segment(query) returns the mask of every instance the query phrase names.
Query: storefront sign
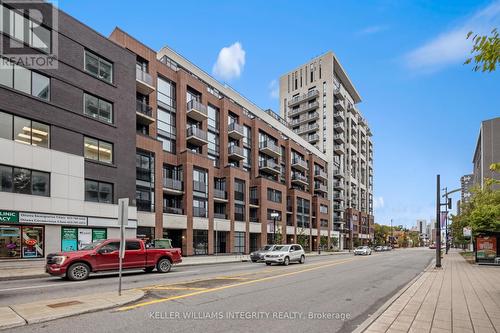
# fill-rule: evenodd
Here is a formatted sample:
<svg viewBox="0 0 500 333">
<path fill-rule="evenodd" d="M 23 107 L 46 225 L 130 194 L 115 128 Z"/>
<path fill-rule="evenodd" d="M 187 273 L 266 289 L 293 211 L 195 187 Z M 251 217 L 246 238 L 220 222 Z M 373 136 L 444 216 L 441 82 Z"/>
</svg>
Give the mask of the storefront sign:
<svg viewBox="0 0 500 333">
<path fill-rule="evenodd" d="M 78 228 L 67 228 L 63 227 L 62 229 L 61 227 L 61 250 L 64 251 L 76 251 L 78 246 L 77 239 L 78 235 L 77 232 Z"/>
<path fill-rule="evenodd" d="M 93 242 L 107 239 L 107 230 L 105 229 L 92 229 L 92 240 Z"/>
<path fill-rule="evenodd" d="M 47 224 L 66 225 L 87 226 L 87 217 L 79 216 L 58 215 L 48 214 L 32 213 L 28 213 L 21 212 L 19 215 L 19 223 L 40 224 Z"/>
<path fill-rule="evenodd" d="M 19 222 L 19 214 L 18 212 L 8 211 L 4 211 L 0 210 L 0 222 L 5 223 L 12 223 Z"/>
<path fill-rule="evenodd" d="M 92 243 L 92 229 L 79 228 L 78 231 L 78 248 L 79 250 L 88 245 Z"/>
<path fill-rule="evenodd" d="M 478 237 L 476 238 L 477 244 L 477 251 L 476 255 L 478 259 L 493 259 L 496 257 L 497 251 L 496 253 L 497 246 L 496 241 L 496 237 Z"/>
</svg>

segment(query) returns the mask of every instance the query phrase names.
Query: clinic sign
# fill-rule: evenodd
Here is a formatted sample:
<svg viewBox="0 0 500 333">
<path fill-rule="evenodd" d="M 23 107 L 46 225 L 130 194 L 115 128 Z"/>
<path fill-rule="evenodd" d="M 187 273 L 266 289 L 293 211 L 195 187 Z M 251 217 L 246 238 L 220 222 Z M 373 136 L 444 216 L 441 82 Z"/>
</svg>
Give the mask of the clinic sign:
<svg viewBox="0 0 500 333">
<path fill-rule="evenodd" d="M 3 223 L 15 223 L 19 222 L 19 212 L 7 211 L 0 210 L 0 222 Z"/>
</svg>

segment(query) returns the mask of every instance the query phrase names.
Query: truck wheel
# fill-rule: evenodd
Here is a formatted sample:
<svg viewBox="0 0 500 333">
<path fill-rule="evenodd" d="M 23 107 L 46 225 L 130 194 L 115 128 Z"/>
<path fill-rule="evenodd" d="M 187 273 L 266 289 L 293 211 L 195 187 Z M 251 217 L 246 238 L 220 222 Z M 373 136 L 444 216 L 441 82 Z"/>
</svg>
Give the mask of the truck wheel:
<svg viewBox="0 0 500 333">
<path fill-rule="evenodd" d="M 170 271 L 172 265 L 169 259 L 165 258 L 159 260 L 156 266 L 158 272 L 162 273 L 166 273 Z"/>
<path fill-rule="evenodd" d="M 145 270 L 144 271 L 147 273 L 151 273 L 154 269 L 154 267 L 147 267 L 143 269 Z"/>
<path fill-rule="evenodd" d="M 70 280 L 75 281 L 79 281 L 86 280 L 88 277 L 90 273 L 90 268 L 87 264 L 83 263 L 76 263 L 71 265 L 68 269 L 67 274 L 67 278 Z"/>
</svg>

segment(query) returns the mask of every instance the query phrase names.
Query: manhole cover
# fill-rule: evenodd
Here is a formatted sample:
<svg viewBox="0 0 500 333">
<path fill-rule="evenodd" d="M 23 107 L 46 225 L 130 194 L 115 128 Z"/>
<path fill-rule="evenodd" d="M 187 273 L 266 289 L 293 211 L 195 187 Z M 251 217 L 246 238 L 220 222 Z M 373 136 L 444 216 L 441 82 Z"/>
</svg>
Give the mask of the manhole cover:
<svg viewBox="0 0 500 333">
<path fill-rule="evenodd" d="M 82 302 L 78 301 L 68 301 L 66 302 L 56 303 L 48 305 L 47 306 L 51 308 L 57 308 L 69 306 L 80 304 L 82 304 Z"/>
</svg>

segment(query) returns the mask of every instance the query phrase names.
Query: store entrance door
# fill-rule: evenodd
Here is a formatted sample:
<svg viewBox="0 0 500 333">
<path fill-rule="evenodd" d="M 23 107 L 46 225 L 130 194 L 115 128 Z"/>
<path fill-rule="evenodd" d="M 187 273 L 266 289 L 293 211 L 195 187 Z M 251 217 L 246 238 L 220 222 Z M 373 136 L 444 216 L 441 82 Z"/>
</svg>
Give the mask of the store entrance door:
<svg viewBox="0 0 500 333">
<path fill-rule="evenodd" d="M 27 259 L 32 258 L 44 258 L 44 226 L 9 226 L 2 225 L 0 228 L 0 258 L 10 258 L 14 259 L 25 258 Z"/>
</svg>

